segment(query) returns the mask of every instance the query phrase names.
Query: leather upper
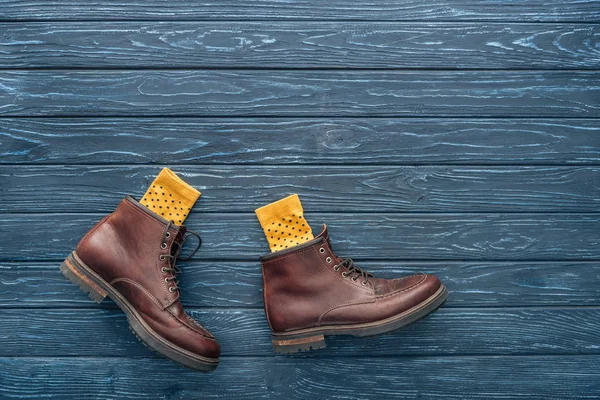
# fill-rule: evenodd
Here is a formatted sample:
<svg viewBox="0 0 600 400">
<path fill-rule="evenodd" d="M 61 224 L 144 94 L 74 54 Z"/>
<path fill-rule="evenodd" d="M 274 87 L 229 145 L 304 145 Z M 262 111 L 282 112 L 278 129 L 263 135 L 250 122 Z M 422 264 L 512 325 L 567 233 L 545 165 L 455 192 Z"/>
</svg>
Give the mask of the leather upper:
<svg viewBox="0 0 600 400">
<path fill-rule="evenodd" d="M 269 254 L 261 258 L 263 277 L 263 292 L 265 308 L 269 324 L 273 332 L 284 332 L 327 325 L 354 324 L 378 321 L 399 314 L 416 306 L 432 296 L 442 285 L 434 275 L 419 274 L 397 279 L 385 279 L 369 277 L 366 281 L 357 274 L 349 274 L 349 270 L 332 250 L 326 226 L 323 226 L 323 231 L 314 239 L 291 249 Z"/>
<path fill-rule="evenodd" d="M 161 269 L 170 267 L 170 259 L 165 255 L 170 255 L 178 248 L 174 241 L 181 241 L 185 232 L 185 227 L 175 225 L 152 212 L 128 195 L 119 205 L 115 211 L 103 219 L 90 230 L 79 243 L 76 250 L 77 256 L 88 266 L 128 300 L 151 328 L 167 340 L 187 350 L 205 357 L 218 358 L 220 351 L 219 345 L 212 335 L 185 312 L 179 300 L 179 292 L 170 278 L 172 273 Z M 164 242 L 162 240 L 169 225 Z"/>
</svg>

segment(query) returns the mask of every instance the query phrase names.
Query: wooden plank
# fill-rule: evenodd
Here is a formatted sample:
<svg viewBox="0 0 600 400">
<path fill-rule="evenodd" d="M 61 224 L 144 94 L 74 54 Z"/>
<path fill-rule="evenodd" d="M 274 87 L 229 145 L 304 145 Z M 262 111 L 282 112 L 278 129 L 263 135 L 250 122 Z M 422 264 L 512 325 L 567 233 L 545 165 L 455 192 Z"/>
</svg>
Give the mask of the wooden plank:
<svg viewBox="0 0 600 400">
<path fill-rule="evenodd" d="M 551 261 L 600 260 L 600 240 L 597 234 L 600 214 L 534 214 L 528 213 L 508 214 L 383 214 L 307 213 L 306 218 L 318 232 L 320 222 L 328 222 L 334 247 L 340 256 L 371 260 L 504 260 Z M 79 240 L 103 215 L 99 214 L 3 214 L 0 235 L 4 240 L 0 261 L 39 261 L 62 260 L 75 248 Z M 216 260 L 258 260 L 259 256 L 267 252 L 267 244 L 256 217 L 249 213 L 223 214 L 193 214 L 185 221 L 191 229 L 196 229 L 203 236 L 203 247 L 195 257 Z M 24 234 L 15 235 L 15 229 Z"/>
<path fill-rule="evenodd" d="M 600 262 L 458 262 L 454 261 L 434 262 L 371 262 L 361 262 L 360 266 L 379 277 L 393 278 L 421 272 L 432 273 L 439 277 L 448 288 L 451 294 L 444 307 L 468 307 L 562 306 L 600 306 L 600 289 L 596 277 L 600 275 Z M 261 269 L 258 261 L 246 262 L 224 261 L 194 261 L 178 263 L 183 272 L 178 277 L 181 281 L 183 303 L 190 307 L 232 307 L 241 308 L 250 307 L 259 308 L 263 306 Z M 58 272 L 59 262 L 36 263 L 32 262 L 21 263 L 1 262 L 0 267 L 0 307 L 70 308 L 96 306 L 73 285 Z M 115 304 L 107 299 L 100 307 L 115 308 Z"/>
<path fill-rule="evenodd" d="M 600 355 L 585 356 L 537 356 L 435 357 L 369 358 L 356 357 L 339 359 L 284 357 L 255 358 L 251 357 L 222 359 L 216 372 L 206 376 L 162 358 L 140 358 L 134 359 L 112 358 L 0 358 L 0 389 L 5 399 L 41 398 L 65 400 L 87 398 L 120 399 L 157 398 L 316 399 L 378 400 L 385 399 L 476 399 L 537 398 L 551 400 L 590 399 L 600 397 L 600 371 L 596 367 L 600 361 Z"/>
<path fill-rule="evenodd" d="M 600 78 L 600 72 L 582 71 L 395 71 L 391 72 L 371 71 L 223 71 L 64 71 L 3 71 L 0 75 L 0 116 L 158 116 L 301 116 L 415 116 L 590 117 L 600 117 L 600 87 L 596 84 Z"/>
<path fill-rule="evenodd" d="M 437 356 L 451 355 L 544 354 L 600 354 L 598 343 L 600 339 L 600 308 L 589 308 L 463 309 L 442 309 L 425 319 L 395 332 L 378 337 L 358 338 L 347 336 L 327 337 L 327 348 L 310 356 L 328 357 L 365 356 L 363 357 L 420 355 Z M 152 352 L 139 343 L 129 330 L 126 316 L 120 310 L 94 309 L 64 310 L 48 309 L 42 310 L 20 309 L 0 310 L 0 317 L 4 323 L 0 326 L 0 336 L 3 340 L 0 357 L 37 356 L 144 357 L 153 356 Z M 262 308 L 241 310 L 189 309 L 189 313 L 216 336 L 222 348 L 222 356 L 273 356 L 270 331 Z"/>
<path fill-rule="evenodd" d="M 434 121 L 426 118 L 392 119 L 349 118 L 345 119 L 309 119 L 249 118 L 235 119 L 149 118 L 19 118 L 0 120 L 0 163 L 57 163 L 64 164 L 153 163 L 174 165 L 183 163 L 238 164 L 408 164 L 412 165 L 433 164 L 522 164 L 600 164 L 600 124 L 595 119 L 438 119 Z"/>
<path fill-rule="evenodd" d="M 564 21 L 600 21 L 600 12 L 596 0 L 582 0 L 575 2 L 567 2 L 556 0 L 515 0 L 509 1 L 493 0 L 476 2 L 465 0 L 407 0 L 400 3 L 392 0 L 364 0 L 349 2 L 342 0 L 331 0 L 326 2 L 315 0 L 287 1 L 269 0 L 249 0 L 242 3 L 229 1 L 209 2 L 191 2 L 183 0 L 155 0 L 151 2 L 138 0 L 102 0 L 90 7 L 89 3 L 79 0 L 63 0 L 58 3 L 52 1 L 14 0 L 0 0 L 0 19 L 6 21 L 33 20 L 197 20 L 216 21 L 247 20 L 358 20 L 381 21 L 445 20 L 456 21 L 541 21 L 545 22 Z"/>
<path fill-rule="evenodd" d="M 520 69 L 597 69 L 600 65 L 600 59 L 593 45 L 600 32 L 598 25 L 556 25 L 549 28 L 547 24 L 417 23 L 308 23 L 278 22 L 266 25 L 262 23 L 167 22 L 61 23 L 0 24 L 0 29 L 4 34 L 0 39 L 0 68 L 77 68 L 121 68 L 125 67 L 146 68 L 160 67 L 197 68 L 363 68 Z"/>
<path fill-rule="evenodd" d="M 314 212 L 580 212 L 600 212 L 600 167 L 388 167 L 317 166 L 311 167 L 259 167 L 237 166 L 233 167 L 181 166 L 175 169 L 191 185 L 199 189 L 204 194 L 192 212 L 251 212 L 274 199 L 286 197 L 290 192 L 299 194 L 305 209 Z M 143 195 L 162 167 L 129 166 L 0 166 L 0 177 L 4 191 L 0 212 L 111 212 L 124 193 Z"/>
</svg>

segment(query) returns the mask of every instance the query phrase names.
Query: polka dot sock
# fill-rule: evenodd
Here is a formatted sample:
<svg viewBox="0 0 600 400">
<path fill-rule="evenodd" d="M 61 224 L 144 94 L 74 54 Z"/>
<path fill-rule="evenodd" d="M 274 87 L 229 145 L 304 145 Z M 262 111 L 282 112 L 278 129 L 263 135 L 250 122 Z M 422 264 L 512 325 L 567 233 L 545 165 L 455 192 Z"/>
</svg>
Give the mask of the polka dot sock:
<svg viewBox="0 0 600 400">
<path fill-rule="evenodd" d="M 310 227 L 303 217 L 303 209 L 297 194 L 295 194 L 255 210 L 258 219 L 263 229 L 272 252 L 286 249 L 308 241 L 314 238 Z"/>
<path fill-rule="evenodd" d="M 140 202 L 143 205 L 147 207 L 152 211 L 166 219 L 178 225 L 182 225 L 201 193 L 186 183 L 168 168 L 164 168 L 155 179 L 150 186 Z"/>
</svg>

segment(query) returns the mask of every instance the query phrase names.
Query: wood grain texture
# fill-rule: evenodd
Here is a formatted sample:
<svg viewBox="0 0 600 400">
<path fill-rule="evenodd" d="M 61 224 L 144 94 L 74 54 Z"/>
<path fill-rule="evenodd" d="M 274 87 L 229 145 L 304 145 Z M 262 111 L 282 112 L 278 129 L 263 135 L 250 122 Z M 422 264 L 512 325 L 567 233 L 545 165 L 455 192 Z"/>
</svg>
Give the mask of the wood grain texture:
<svg viewBox="0 0 600 400">
<path fill-rule="evenodd" d="M 574 306 L 600 306 L 600 289 L 596 277 L 600 275 L 600 262 L 460 262 L 454 261 L 400 262 L 396 261 L 382 262 L 364 261 L 359 265 L 379 277 L 391 278 L 424 272 L 437 275 L 450 290 L 451 295 L 445 304 L 445 308 L 459 307 Z M 212 307 L 263 308 L 261 267 L 258 261 L 246 262 L 224 261 L 179 262 L 183 272 L 177 277 L 181 282 L 183 304 L 192 307 Z M 17 263 L 3 261 L 0 265 L 0 307 L 71 308 L 91 306 L 90 300 L 58 272 L 58 262 L 37 263 L 33 262 Z M 116 304 L 107 299 L 100 307 L 116 308 Z"/>
<path fill-rule="evenodd" d="M 327 350 L 305 354 L 309 358 L 359 356 L 363 357 L 421 355 L 436 356 L 457 355 L 532 354 L 600 354 L 600 332 L 599 328 L 600 312 L 599 308 L 541 309 L 442 309 L 423 320 L 385 336 L 365 338 L 342 336 L 326 338 Z M 3 345 L 0 350 L 0 357 L 27 356 L 127 357 L 152 356 L 159 357 L 138 342 L 129 330 L 126 316 L 119 310 L 93 308 L 74 310 L 0 310 L 0 317 L 4 323 L 0 326 L 0 335 Z M 250 356 L 273 357 L 270 329 L 262 309 L 233 310 L 189 309 L 189 313 L 216 336 L 222 348 L 222 356 Z"/>
<path fill-rule="evenodd" d="M 315 0 L 249 0 L 242 3 L 234 1 L 194 2 L 182 0 L 154 0 L 150 2 L 138 0 L 104 0 L 96 2 L 93 6 L 83 0 L 64 0 L 59 3 L 47 0 L 0 0 L 0 19 L 7 21 L 32 20 L 199 20 L 217 21 L 246 20 L 367 20 L 371 21 L 394 20 L 402 21 L 421 20 L 478 21 L 542 21 L 546 22 L 569 21 L 600 21 L 600 11 L 596 0 L 583 0 L 575 2 L 567 2 L 556 0 L 513 0 L 509 1 L 493 0 L 475 2 L 467 0 L 408 0 L 400 3 L 392 0 L 379 0 L 357 1 L 331 0 L 326 2 Z"/>
<path fill-rule="evenodd" d="M 581 71 L 396 71 L 249 71 L 63 71 L 4 71 L 0 73 L 0 116 L 150 116 L 276 116 L 433 116 L 574 117 L 599 117 L 600 72 Z"/>
<path fill-rule="evenodd" d="M 125 67 L 146 68 L 160 67 L 177 68 L 350 68 L 485 69 L 596 69 L 600 67 L 600 54 L 596 49 L 600 28 L 596 25 L 553 25 L 550 30 L 547 24 L 417 23 L 297 23 L 282 22 L 269 24 L 257 23 L 172 22 L 66 23 L 52 23 L 0 24 L 0 49 L 0 68 L 78 68 L 121 68 Z"/>
<path fill-rule="evenodd" d="M 209 119 L 183 118 L 18 118 L 0 120 L 0 163 L 49 163 L 72 164 L 153 163 L 173 165 L 184 163 L 225 164 L 353 164 L 408 164 L 412 165 L 433 164 L 521 165 L 534 164 L 600 164 L 600 125 L 596 119 L 432 119 L 422 118 L 396 119 L 348 118 L 344 119 L 214 118 Z"/>
<path fill-rule="evenodd" d="M 180 166 L 174 170 L 189 184 L 199 189 L 203 194 L 192 212 L 251 212 L 275 199 L 282 198 L 292 193 L 299 193 L 305 210 L 313 212 L 587 212 L 600 212 L 600 168 L 596 167 L 381 167 L 324 166 L 304 167 L 240 167 Z M 4 191 L 0 212 L 111 212 L 126 193 L 141 194 L 145 192 L 162 167 L 124 166 L 0 166 L 0 181 Z M 163 212 L 156 205 L 152 212 Z M 46 185 L 44 192 L 38 189 Z"/>
<path fill-rule="evenodd" d="M 0 238 L 0 399 L 9 399 L 292 399 L 483 399 L 487 400 L 526 399 L 563 400 L 600 398 L 600 235 L 600 107 L 600 1 L 514 0 L 446 0 L 368 1 L 264 0 L 201 2 L 174 0 L 101 0 L 92 4 L 76 0 L 0 0 Z M 96 221 L 113 209 L 126 193 L 141 194 L 162 166 L 170 166 L 204 193 L 187 222 L 205 241 L 195 259 L 182 265 L 181 283 L 185 308 L 220 339 L 224 356 L 217 372 L 201 375 L 146 350 L 128 330 L 126 318 L 110 299 L 97 306 L 59 273 L 58 265 Z M 335 250 L 380 277 L 395 277 L 421 272 L 435 273 L 450 289 L 450 299 L 437 313 L 398 332 L 374 338 L 330 337 L 325 350 L 286 357 L 274 355 L 263 309 L 260 255 L 269 250 L 252 209 L 294 192 L 299 193 L 314 229 L 327 222 Z"/>
<path fill-rule="evenodd" d="M 44 398 L 65 400 L 98 397 L 105 399 L 169 398 L 303 399 L 316 398 L 357 400 L 404 399 L 482 399 L 531 398 L 554 400 L 590 399 L 600 396 L 600 371 L 595 367 L 600 361 L 600 356 L 595 355 L 577 356 L 496 356 L 474 357 L 461 356 L 444 358 L 410 357 L 384 359 L 359 357 L 335 359 L 328 358 L 302 359 L 294 357 L 246 358 L 223 358 L 216 372 L 210 375 L 202 375 L 164 359 L 141 358 L 135 359 L 111 358 L 0 358 L 0 391 L 6 399 Z"/>
<path fill-rule="evenodd" d="M 533 261 L 600 260 L 600 240 L 597 231 L 600 214 L 383 214 L 330 214 L 306 213 L 306 218 L 318 232 L 321 221 L 328 223 L 334 247 L 339 256 L 370 260 L 526 260 Z M 4 237 L 4 249 L 0 256 L 2 261 L 28 261 L 63 260 L 76 246 L 81 238 L 104 214 L 3 214 L 0 229 L 0 237 Z M 203 246 L 196 256 L 204 259 L 221 260 L 256 260 L 269 249 L 255 214 L 241 213 L 237 214 L 194 214 L 186 220 L 187 225 L 196 229 L 203 236 Z M 15 226 L 25 235 L 14 235 Z"/>
</svg>

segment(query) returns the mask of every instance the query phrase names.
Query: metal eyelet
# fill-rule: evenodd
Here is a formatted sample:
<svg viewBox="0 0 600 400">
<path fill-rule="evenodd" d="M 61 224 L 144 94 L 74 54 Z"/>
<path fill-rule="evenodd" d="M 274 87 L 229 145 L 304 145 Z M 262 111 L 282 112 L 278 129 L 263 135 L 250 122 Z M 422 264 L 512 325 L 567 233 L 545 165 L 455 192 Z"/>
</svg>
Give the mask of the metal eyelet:
<svg viewBox="0 0 600 400">
<path fill-rule="evenodd" d="M 166 238 L 170 238 L 170 232 L 167 232 L 165 236 Z"/>
<path fill-rule="evenodd" d="M 162 243 L 161 245 L 161 249 L 166 249 L 167 248 L 167 244 L 166 243 Z"/>
<path fill-rule="evenodd" d="M 327 257 L 326 260 L 327 263 L 331 263 L 332 262 L 332 258 L 331 257 Z"/>
<path fill-rule="evenodd" d="M 335 265 L 333 268 L 333 270 L 337 272 L 338 271 L 340 270 L 340 266 L 339 265 Z"/>
<path fill-rule="evenodd" d="M 160 260 L 164 260 L 167 258 L 165 256 L 161 254 L 159 257 Z"/>
<path fill-rule="evenodd" d="M 163 280 L 167 283 L 170 283 L 170 281 L 169 277 L 168 277 Z"/>
<path fill-rule="evenodd" d="M 358 278 L 354 279 L 356 278 L 352 278 L 352 281 L 356 282 Z"/>
<path fill-rule="evenodd" d="M 175 292 L 176 289 L 173 287 L 169 287 L 169 291 L 171 292 Z"/>
<path fill-rule="evenodd" d="M 365 281 L 363 281 L 361 282 L 363 286 L 367 286 L 367 282 Z"/>
<path fill-rule="evenodd" d="M 344 273 L 343 271 L 342 276 L 345 278 L 348 276 L 345 271 Z"/>
<path fill-rule="evenodd" d="M 319 251 L 321 253 L 325 253 L 325 249 L 324 248 L 320 248 Z"/>
<path fill-rule="evenodd" d="M 168 272 L 163 266 L 161 269 L 161 272 L 166 273 Z"/>
</svg>

